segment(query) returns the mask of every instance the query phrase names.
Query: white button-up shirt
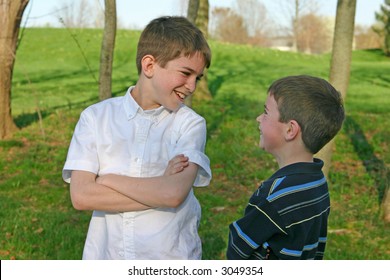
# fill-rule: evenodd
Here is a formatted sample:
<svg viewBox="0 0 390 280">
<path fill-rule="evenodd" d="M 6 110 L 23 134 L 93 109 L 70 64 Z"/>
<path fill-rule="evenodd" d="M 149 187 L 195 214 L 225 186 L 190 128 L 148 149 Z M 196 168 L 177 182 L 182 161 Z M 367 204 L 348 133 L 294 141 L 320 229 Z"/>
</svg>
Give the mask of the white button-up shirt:
<svg viewBox="0 0 390 280">
<path fill-rule="evenodd" d="M 168 161 L 176 155 L 183 154 L 189 157 L 189 161 L 200 165 L 194 186 L 205 186 L 209 184 L 211 177 L 210 162 L 204 152 L 206 140 L 206 126 L 203 118 L 188 107 L 183 106 L 175 112 L 169 111 L 162 107 L 148 111 L 143 111 L 130 94 L 130 87 L 125 96 L 109 99 L 91 106 L 83 111 L 76 126 L 63 170 L 63 178 L 66 182 L 70 182 L 71 170 L 80 170 L 92 172 L 98 175 L 113 174 L 127 175 L 133 177 L 149 177 L 162 175 L 167 167 Z M 120 213 L 112 213 L 100 211 L 94 211 L 90 223 L 82 259 L 201 259 L 201 242 L 197 232 L 201 211 L 200 206 L 191 189 L 188 196 L 179 208 L 162 208 Z"/>
</svg>

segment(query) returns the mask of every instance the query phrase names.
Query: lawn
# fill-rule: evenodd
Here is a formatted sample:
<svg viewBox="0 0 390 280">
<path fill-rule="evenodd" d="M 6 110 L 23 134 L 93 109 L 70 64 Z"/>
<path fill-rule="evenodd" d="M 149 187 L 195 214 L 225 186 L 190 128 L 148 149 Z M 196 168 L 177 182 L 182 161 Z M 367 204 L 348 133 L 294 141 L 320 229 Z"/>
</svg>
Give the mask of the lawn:
<svg viewBox="0 0 390 280">
<path fill-rule="evenodd" d="M 20 130 L 11 138 L 0 141 L 0 259 L 80 259 L 91 213 L 77 211 L 72 208 L 69 196 L 69 186 L 61 180 L 61 172 L 74 127 L 81 111 L 87 106 L 98 101 L 98 74 L 101 31 L 91 30 L 43 29 L 26 29 L 17 53 L 13 83 L 12 107 L 14 119 Z M 307 74 L 328 78 L 330 54 L 315 56 L 210 41 L 213 52 L 212 65 L 208 72 L 208 80 L 213 100 L 200 102 L 194 99 L 193 108 L 207 119 L 208 132 L 207 153 L 211 161 L 213 179 L 209 187 L 194 189 L 202 207 L 202 219 L 199 231 L 203 242 L 203 259 L 224 259 L 229 223 L 241 216 L 249 197 L 261 182 L 275 171 L 277 165 L 272 156 L 257 148 L 259 133 L 255 119 L 262 111 L 267 88 L 273 80 L 286 75 Z M 332 206 L 329 229 L 329 238 L 325 259 L 390 259 L 390 226 L 383 223 L 380 204 L 385 188 L 389 188 L 389 171 L 390 157 L 388 141 L 390 137 L 390 59 L 383 57 L 379 49 L 353 52 L 350 85 L 345 102 L 347 118 L 342 130 L 337 137 L 329 179 Z M 122 95 L 137 79 L 135 52 L 139 32 L 120 30 L 117 37 L 113 77 L 113 96 Z"/>
</svg>

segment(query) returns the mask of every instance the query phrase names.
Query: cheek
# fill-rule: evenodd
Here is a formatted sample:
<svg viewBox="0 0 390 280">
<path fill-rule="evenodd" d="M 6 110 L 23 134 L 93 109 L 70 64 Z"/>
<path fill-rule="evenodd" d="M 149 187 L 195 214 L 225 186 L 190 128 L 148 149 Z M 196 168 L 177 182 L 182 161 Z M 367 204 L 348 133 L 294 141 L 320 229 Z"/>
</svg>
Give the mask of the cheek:
<svg viewBox="0 0 390 280">
<path fill-rule="evenodd" d="M 267 122 L 268 121 L 263 121 L 261 127 L 261 137 L 264 141 L 265 140 L 272 138 L 271 139 L 275 137 L 275 133 L 276 135 L 278 133 L 276 128 L 272 124 Z"/>
<path fill-rule="evenodd" d="M 171 83 L 176 86 L 181 86 L 186 83 L 186 80 L 187 78 L 181 75 L 176 75 L 176 76 L 172 78 L 172 82 Z"/>
<path fill-rule="evenodd" d="M 180 78 L 179 77 L 175 77 L 169 76 L 160 80 L 161 84 L 163 84 L 165 89 L 171 91 L 176 88 L 180 87 L 183 84 Z"/>
</svg>

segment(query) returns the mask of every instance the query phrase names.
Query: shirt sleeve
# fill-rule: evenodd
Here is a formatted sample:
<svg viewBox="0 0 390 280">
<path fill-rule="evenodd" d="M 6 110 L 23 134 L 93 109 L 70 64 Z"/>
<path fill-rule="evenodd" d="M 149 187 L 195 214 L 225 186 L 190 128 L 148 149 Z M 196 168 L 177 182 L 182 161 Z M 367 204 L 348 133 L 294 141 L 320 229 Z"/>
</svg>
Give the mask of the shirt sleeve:
<svg viewBox="0 0 390 280">
<path fill-rule="evenodd" d="M 174 130 L 173 142 L 170 157 L 171 158 L 179 154 L 183 154 L 188 157 L 190 162 L 196 163 L 199 167 L 198 173 L 193 186 L 208 186 L 212 176 L 209 158 L 205 155 L 206 135 L 206 122 L 202 117 L 193 112 L 186 116 L 181 116 L 180 128 Z"/>
<path fill-rule="evenodd" d="M 252 258 L 255 251 L 272 237 L 277 234 L 281 234 L 285 233 L 283 229 L 280 225 L 279 216 L 272 206 L 267 200 L 262 204 L 257 205 L 255 204 L 249 203 L 244 216 L 238 220 L 229 225 L 229 238 L 227 252 L 227 259 L 248 259 Z"/>
<path fill-rule="evenodd" d="M 83 111 L 77 124 L 69 147 L 67 157 L 62 173 L 63 180 L 68 183 L 70 183 L 71 174 L 72 170 L 79 170 L 88 171 L 97 174 L 99 169 L 98 159 L 96 145 L 96 141 L 95 122 L 90 110 L 87 109 Z"/>
</svg>

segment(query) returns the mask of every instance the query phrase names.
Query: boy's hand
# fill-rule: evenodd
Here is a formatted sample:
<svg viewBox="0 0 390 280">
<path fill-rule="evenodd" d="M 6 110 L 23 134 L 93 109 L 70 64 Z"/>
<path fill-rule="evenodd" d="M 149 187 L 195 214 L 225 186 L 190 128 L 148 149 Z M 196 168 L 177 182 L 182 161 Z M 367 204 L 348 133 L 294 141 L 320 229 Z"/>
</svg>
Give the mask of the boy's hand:
<svg viewBox="0 0 390 280">
<path fill-rule="evenodd" d="M 182 154 L 176 156 L 170 160 L 166 169 L 164 173 L 165 176 L 173 175 L 182 171 L 187 167 L 189 166 L 189 161 L 188 157 L 187 157 Z"/>
</svg>

